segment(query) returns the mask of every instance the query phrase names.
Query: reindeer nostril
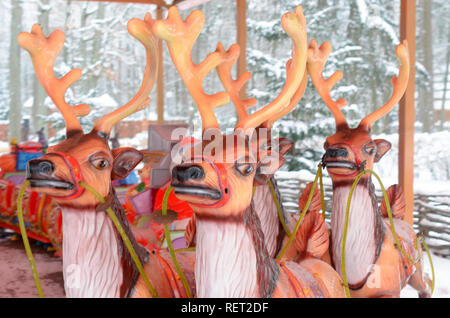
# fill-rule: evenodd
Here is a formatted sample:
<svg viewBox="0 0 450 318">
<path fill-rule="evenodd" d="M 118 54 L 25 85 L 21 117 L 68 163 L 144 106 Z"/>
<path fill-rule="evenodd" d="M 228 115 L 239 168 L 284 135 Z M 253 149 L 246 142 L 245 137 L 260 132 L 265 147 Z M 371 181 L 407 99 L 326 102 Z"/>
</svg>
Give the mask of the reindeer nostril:
<svg viewBox="0 0 450 318">
<path fill-rule="evenodd" d="M 39 167 L 38 168 L 39 172 L 43 174 L 47 174 L 53 172 L 54 170 L 54 166 L 52 162 L 48 161 L 43 161 L 39 163 Z"/>
<path fill-rule="evenodd" d="M 47 160 L 38 160 L 34 159 L 36 160 L 30 160 L 27 165 L 27 175 L 31 175 L 48 174 L 53 172 L 54 171 L 54 167 L 53 163 Z"/>
<path fill-rule="evenodd" d="M 188 168 L 190 178 L 193 179 L 202 179 L 204 176 L 204 171 L 201 167 L 195 166 Z"/>
<path fill-rule="evenodd" d="M 325 153 L 325 157 L 334 158 L 342 157 L 346 157 L 348 156 L 348 152 L 346 149 L 342 148 L 328 148 Z"/>
<path fill-rule="evenodd" d="M 175 180 L 182 182 L 192 179 L 195 180 L 201 179 L 205 176 L 204 169 L 199 166 L 177 166 L 172 169 L 172 179 Z"/>
</svg>

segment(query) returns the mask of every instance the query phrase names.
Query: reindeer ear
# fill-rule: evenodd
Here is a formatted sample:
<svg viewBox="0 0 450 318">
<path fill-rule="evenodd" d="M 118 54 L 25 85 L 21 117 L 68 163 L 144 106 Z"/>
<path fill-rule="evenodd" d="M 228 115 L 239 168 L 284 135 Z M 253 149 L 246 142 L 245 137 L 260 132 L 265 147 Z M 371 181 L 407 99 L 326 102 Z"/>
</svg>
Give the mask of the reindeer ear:
<svg viewBox="0 0 450 318">
<path fill-rule="evenodd" d="M 378 162 L 384 155 L 387 151 L 389 151 L 391 147 L 391 143 L 386 140 L 382 139 L 375 139 L 374 141 L 377 147 L 377 150 L 375 155 L 374 162 Z"/>
<path fill-rule="evenodd" d="M 118 179 L 122 179 L 128 176 L 129 173 L 140 163 L 143 158 L 143 154 L 139 151 L 133 148 L 124 147 L 122 148 L 118 148 L 111 150 L 114 158 L 113 166 L 111 174 L 111 178 L 114 180 Z"/>
<path fill-rule="evenodd" d="M 281 137 L 267 143 L 260 148 L 260 161 L 258 169 L 256 174 L 255 179 L 257 183 L 266 183 L 285 162 L 284 156 L 290 149 L 293 145 L 293 141 L 283 137 Z"/>
<path fill-rule="evenodd" d="M 280 137 L 275 140 L 274 145 L 276 149 L 272 148 L 273 149 L 279 153 L 280 157 L 284 157 L 285 154 L 291 149 L 294 144 L 294 142 L 289 139 L 284 137 Z"/>
</svg>

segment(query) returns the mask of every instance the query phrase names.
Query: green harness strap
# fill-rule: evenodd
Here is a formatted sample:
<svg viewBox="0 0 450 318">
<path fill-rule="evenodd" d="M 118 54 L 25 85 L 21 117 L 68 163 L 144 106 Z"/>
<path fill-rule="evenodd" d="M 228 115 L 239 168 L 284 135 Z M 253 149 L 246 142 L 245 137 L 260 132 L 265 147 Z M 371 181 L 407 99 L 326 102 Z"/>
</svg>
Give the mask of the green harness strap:
<svg viewBox="0 0 450 318">
<path fill-rule="evenodd" d="M 348 219 L 352 196 L 355 188 L 358 183 L 364 174 L 370 173 L 375 176 L 379 183 L 382 191 L 388 215 L 390 226 L 391 231 L 395 241 L 397 247 L 405 258 L 413 265 L 417 263 L 420 259 L 420 254 L 416 260 L 412 260 L 409 256 L 404 250 L 401 245 L 394 227 L 389 200 L 387 194 L 379 176 L 373 171 L 369 169 L 366 169 L 358 174 L 358 175 L 353 183 L 349 193 L 346 209 L 345 218 L 342 246 L 341 253 L 341 257 L 342 277 L 347 298 L 351 298 L 350 294 L 345 267 L 345 248 L 348 226 Z M 435 276 L 434 269 L 430 253 L 426 244 L 422 237 L 417 237 L 415 244 L 416 251 L 418 248 L 417 243 L 420 238 L 424 246 L 428 255 L 432 272 L 432 289 L 431 293 L 433 293 L 435 284 Z"/>
<path fill-rule="evenodd" d="M 25 249 L 32 271 L 34 279 L 38 294 L 40 298 L 44 298 L 43 292 L 41 286 L 35 263 L 30 246 L 26 230 L 24 223 L 23 214 L 23 209 L 22 204 L 24 193 L 30 182 L 27 179 L 22 185 L 20 189 L 17 201 L 18 213 L 18 217 L 19 225 Z"/>
<path fill-rule="evenodd" d="M 420 254 L 416 260 L 412 260 L 407 253 L 403 250 L 394 227 L 389 201 L 384 187 L 379 177 L 374 171 L 367 169 L 358 174 L 351 188 L 347 202 L 341 254 L 341 259 L 342 275 L 346 297 L 351 298 L 346 275 L 345 264 L 345 248 L 348 226 L 348 217 L 353 193 L 356 186 L 364 174 L 369 173 L 375 176 L 381 187 L 386 206 L 390 224 L 390 228 L 394 238 L 397 247 L 408 261 L 415 265 L 420 258 Z M 293 232 L 289 233 L 272 183 L 268 179 L 268 184 L 275 202 L 280 221 L 289 237 L 289 240 L 276 259 L 280 260 L 293 241 L 298 230 L 310 205 L 312 198 L 314 194 L 318 179 L 320 179 L 320 186 L 322 209 L 322 214 L 325 219 L 325 208 L 322 177 L 322 165 L 319 163 L 314 181 L 305 206 L 295 227 Z M 23 219 L 22 203 L 25 190 L 29 186 L 29 181 L 25 181 L 20 190 L 17 203 L 18 205 L 18 219 L 25 249 L 29 260 L 39 297 L 44 297 L 36 267 L 29 243 Z M 107 212 L 115 225 L 137 266 L 140 273 L 153 296 L 158 297 L 157 291 L 153 288 L 145 273 L 141 264 L 130 242 L 119 221 L 110 207 L 108 207 Z M 169 251 L 173 261 L 184 287 L 188 297 L 192 297 L 187 281 L 177 261 L 170 239 L 170 232 L 166 223 L 164 229 Z M 433 293 L 435 285 L 435 272 L 430 252 L 422 236 L 418 236 L 415 242 L 415 247 L 418 251 L 418 241 L 420 240 L 424 246 L 429 259 L 432 275 L 432 287 L 431 294 Z M 164 195 L 162 207 L 162 215 L 167 215 L 167 205 L 168 197 L 173 188 L 169 186 Z M 92 187 L 80 181 L 79 184 L 93 194 L 102 203 L 106 202 Z M 254 186 L 253 195 L 255 190 Z M 191 250 L 190 248 L 185 250 Z"/>
<path fill-rule="evenodd" d="M 164 225 L 164 231 L 167 244 L 173 263 L 180 278 L 184 287 L 186 294 L 188 298 L 192 298 L 192 293 L 190 289 L 186 278 L 177 260 L 175 252 L 172 243 L 169 228 L 167 222 Z M 173 189 L 170 185 L 166 191 L 163 198 L 162 205 L 162 213 L 161 211 L 162 216 L 167 216 L 167 211 L 168 197 Z"/>
<path fill-rule="evenodd" d="M 343 243 L 341 253 L 341 261 L 343 281 L 347 299 L 351 297 L 350 295 L 345 268 L 345 245 L 348 227 L 348 216 L 351 203 L 352 195 L 357 184 L 363 175 L 367 173 L 370 173 L 374 175 L 380 184 L 387 209 L 390 224 L 390 228 L 394 238 L 396 245 L 399 249 L 404 257 L 413 264 L 417 263 L 420 259 L 420 255 L 416 260 L 412 260 L 402 247 L 398 238 L 393 222 L 389 201 L 384 187 L 378 175 L 373 170 L 365 170 L 358 175 L 354 182 L 350 191 L 347 203 L 343 239 Z M 293 241 L 298 230 L 309 207 L 318 179 L 320 180 L 320 189 L 322 209 L 322 215 L 325 220 L 325 207 L 322 169 L 322 165 L 319 164 L 315 179 L 307 201 L 293 232 L 289 233 L 282 214 L 280 205 L 278 201 L 272 184 L 269 179 L 268 183 L 272 193 L 272 196 L 275 202 L 280 220 L 289 238 L 288 242 L 278 256 L 276 260 L 280 260 Z M 435 286 L 435 272 L 430 252 L 424 240 L 423 236 L 418 236 L 415 242 L 415 247 L 418 251 L 418 242 L 421 241 L 425 249 L 428 256 L 432 273 L 432 285 L 431 294 L 433 293 Z"/>
<path fill-rule="evenodd" d="M 39 297 L 44 298 L 39 278 L 34 260 L 29 243 L 23 219 L 22 203 L 25 190 L 29 186 L 29 181 L 25 181 L 22 185 L 17 199 L 19 224 L 26 252 L 30 263 Z M 106 211 L 112 220 L 121 236 L 145 283 L 152 294 L 154 298 L 158 297 L 157 291 L 153 287 L 150 282 L 134 249 L 132 246 L 130 241 L 116 216 L 109 206 Z M 88 185 L 80 181 L 79 185 L 83 187 L 89 191 L 98 199 L 100 203 L 104 203 L 105 201 L 98 193 L 97 191 Z"/>
<path fill-rule="evenodd" d="M 293 231 L 289 236 L 289 240 L 279 254 L 277 258 L 279 262 L 283 256 L 294 240 L 297 232 L 311 203 L 316 187 L 318 180 L 321 175 L 322 164 L 320 163 L 319 163 L 317 172 L 316 173 L 314 181 L 306 203 L 305 206 L 302 211 Z M 280 211 L 278 215 L 281 215 Z"/>
<path fill-rule="evenodd" d="M 288 236 L 291 236 L 291 234 L 289 230 L 286 225 L 282 212 L 280 204 L 278 201 L 275 191 L 274 187 L 270 179 L 268 179 L 268 184 L 274 201 L 276 206 L 279 218 L 280 221 L 283 227 L 283 228 Z"/>
<path fill-rule="evenodd" d="M 326 215 L 325 214 L 325 207 L 324 192 L 323 181 L 322 166 L 320 163 L 318 168 L 319 178 L 320 192 L 321 200 L 322 212 L 322 216 L 325 222 Z"/>
<path fill-rule="evenodd" d="M 121 236 L 132 258 L 135 263 L 137 268 L 147 287 L 151 293 L 155 298 L 159 298 L 157 291 L 153 287 L 149 280 L 137 255 L 128 237 L 114 212 L 112 210 L 110 206 L 106 210 L 107 213 L 116 227 L 117 230 Z M 104 198 L 93 188 L 89 185 L 81 181 L 78 182 L 80 186 L 86 189 L 94 195 L 101 204 L 105 203 Z"/>
</svg>

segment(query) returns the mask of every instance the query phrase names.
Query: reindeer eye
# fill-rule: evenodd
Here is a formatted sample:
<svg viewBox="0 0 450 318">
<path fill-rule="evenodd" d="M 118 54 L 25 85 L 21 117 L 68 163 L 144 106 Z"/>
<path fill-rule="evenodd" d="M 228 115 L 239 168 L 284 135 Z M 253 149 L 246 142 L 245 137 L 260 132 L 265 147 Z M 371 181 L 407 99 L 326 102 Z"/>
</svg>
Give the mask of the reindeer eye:
<svg viewBox="0 0 450 318">
<path fill-rule="evenodd" d="M 375 146 L 373 144 L 369 144 L 364 146 L 364 150 L 367 154 L 372 155 L 375 153 Z"/>
<path fill-rule="evenodd" d="M 250 175 L 254 170 L 254 169 L 253 165 L 246 163 L 242 164 L 236 164 L 235 167 L 236 169 L 241 175 L 246 176 Z"/>
<path fill-rule="evenodd" d="M 96 168 L 100 170 L 102 170 L 108 168 L 110 164 L 109 164 L 108 160 L 107 160 L 103 158 L 96 158 L 91 160 L 91 164 Z"/>
</svg>

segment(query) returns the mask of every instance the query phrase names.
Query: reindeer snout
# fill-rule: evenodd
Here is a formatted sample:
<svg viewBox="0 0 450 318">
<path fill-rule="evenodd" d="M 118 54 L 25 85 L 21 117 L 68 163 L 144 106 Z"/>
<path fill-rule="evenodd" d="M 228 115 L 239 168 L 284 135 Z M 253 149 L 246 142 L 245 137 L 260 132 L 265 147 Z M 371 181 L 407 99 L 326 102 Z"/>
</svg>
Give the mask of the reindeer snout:
<svg viewBox="0 0 450 318">
<path fill-rule="evenodd" d="M 43 175 L 47 175 L 51 174 L 54 170 L 54 165 L 51 161 L 45 160 L 33 159 L 35 160 L 30 160 L 27 165 L 27 177 L 34 176 Z"/>
<path fill-rule="evenodd" d="M 328 148 L 325 153 L 324 156 L 324 158 L 344 158 L 348 156 L 348 152 L 346 149 L 342 148 Z"/>
<path fill-rule="evenodd" d="M 202 167 L 201 167 L 197 165 L 192 165 L 188 166 L 177 166 L 172 169 L 172 179 L 175 181 L 184 182 L 190 180 L 197 180 L 201 179 L 205 177 L 205 173 Z"/>
</svg>

